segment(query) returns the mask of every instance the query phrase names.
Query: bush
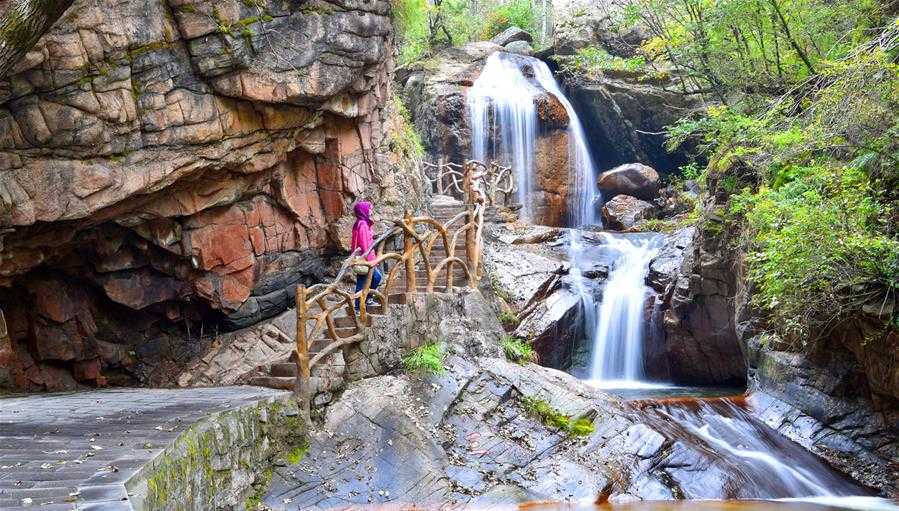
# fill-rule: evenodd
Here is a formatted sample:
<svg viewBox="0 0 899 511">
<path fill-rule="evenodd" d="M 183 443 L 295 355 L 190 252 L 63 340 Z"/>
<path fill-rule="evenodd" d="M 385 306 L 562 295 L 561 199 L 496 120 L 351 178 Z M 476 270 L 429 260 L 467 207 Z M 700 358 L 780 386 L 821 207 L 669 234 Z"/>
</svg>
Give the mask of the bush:
<svg viewBox="0 0 899 511">
<path fill-rule="evenodd" d="M 446 356 L 446 347 L 441 343 L 434 342 L 423 345 L 415 349 L 402 359 L 406 371 L 414 373 L 420 373 L 441 374 L 445 373 L 444 363 Z"/>
<path fill-rule="evenodd" d="M 527 413 L 541 421 L 545 425 L 549 427 L 564 431 L 570 435 L 575 436 L 588 436 L 594 432 L 595 428 L 593 421 L 586 417 L 580 417 L 574 420 L 553 407 L 543 399 L 527 396 L 523 396 L 521 400 L 523 407 Z"/>
<path fill-rule="evenodd" d="M 512 361 L 521 364 L 529 362 L 536 362 L 537 358 L 537 354 L 531 345 L 525 341 L 511 336 L 504 336 L 501 342 L 502 347 L 507 358 Z"/>
<path fill-rule="evenodd" d="M 610 55 L 605 49 L 597 47 L 587 47 L 578 50 L 574 56 L 559 56 L 555 57 L 563 72 L 581 76 L 585 76 L 596 79 L 605 71 L 622 71 L 634 73 L 644 70 L 646 66 L 645 58 L 640 54 L 627 58 Z"/>
<path fill-rule="evenodd" d="M 391 97 L 390 108 L 393 124 L 392 136 L 390 140 L 391 150 L 401 158 L 408 160 L 421 158 L 424 154 L 424 147 L 420 136 L 415 128 L 408 110 L 401 98 L 394 91 Z"/>
<path fill-rule="evenodd" d="M 496 4 L 492 9 L 487 12 L 484 21 L 480 34 L 482 40 L 489 40 L 505 30 L 513 26 L 517 27 L 528 32 L 532 35 L 536 35 L 538 31 L 537 29 L 538 19 L 532 7 L 530 0 L 511 0 L 507 2 Z"/>
<path fill-rule="evenodd" d="M 878 220 L 892 216 L 891 206 L 880 203 L 868 194 L 869 182 L 863 172 L 847 168 L 837 169 L 820 165 L 789 168 L 790 178 L 775 175 L 773 182 L 790 179 L 779 186 L 765 186 L 755 193 L 746 191 L 734 198 L 730 211 L 744 216 L 747 232 L 749 279 L 757 285 L 752 301 L 769 312 L 772 323 L 789 342 L 808 342 L 828 333 L 831 328 L 860 313 L 865 304 L 874 303 L 890 304 L 899 293 L 899 240 L 879 232 Z"/>
</svg>

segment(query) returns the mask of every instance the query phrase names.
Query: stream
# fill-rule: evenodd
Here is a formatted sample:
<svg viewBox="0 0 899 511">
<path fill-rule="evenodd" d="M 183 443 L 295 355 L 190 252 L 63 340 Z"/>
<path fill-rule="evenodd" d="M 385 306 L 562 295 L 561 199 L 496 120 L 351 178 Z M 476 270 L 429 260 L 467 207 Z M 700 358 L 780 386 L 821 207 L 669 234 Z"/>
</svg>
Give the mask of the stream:
<svg viewBox="0 0 899 511">
<path fill-rule="evenodd" d="M 567 241 L 574 290 L 582 302 L 586 343 L 590 347 L 589 366 L 571 371 L 592 385 L 629 402 L 636 412 L 676 446 L 679 442 L 700 448 L 714 461 L 703 468 L 704 476 L 691 479 L 699 486 L 685 489 L 689 495 L 727 496 L 728 500 L 711 502 L 699 501 L 620 503 L 613 506 L 617 510 L 729 509 L 752 510 L 859 509 L 898 509 L 892 502 L 870 496 L 870 492 L 831 469 L 814 455 L 754 418 L 741 389 L 701 389 L 677 387 L 648 377 L 643 354 L 647 324 L 646 303 L 649 291 L 645 283 L 648 268 L 664 240 L 663 234 L 623 234 L 582 231 L 601 228 L 596 212 L 603 199 L 591 184 L 597 181 L 586 139 L 576 113 L 544 63 L 534 58 L 495 53 L 490 58 L 468 97 L 472 131 L 472 157 L 482 160 L 496 159 L 513 167 L 519 184 L 518 199 L 523 206 L 523 220 L 530 220 L 534 177 L 535 134 L 539 132 L 534 97 L 547 91 L 557 96 L 566 109 L 571 120 L 568 128 L 571 198 L 568 207 L 569 226 L 574 227 Z M 608 266 L 608 274 L 600 298 L 584 276 L 600 264 Z M 516 509 L 595 509 L 594 503 L 571 506 L 534 503 Z M 715 486 L 726 478 L 714 476 L 718 472 L 735 474 L 740 485 Z M 669 467 L 665 470 L 697 470 L 690 460 L 684 460 L 683 467 Z"/>
</svg>

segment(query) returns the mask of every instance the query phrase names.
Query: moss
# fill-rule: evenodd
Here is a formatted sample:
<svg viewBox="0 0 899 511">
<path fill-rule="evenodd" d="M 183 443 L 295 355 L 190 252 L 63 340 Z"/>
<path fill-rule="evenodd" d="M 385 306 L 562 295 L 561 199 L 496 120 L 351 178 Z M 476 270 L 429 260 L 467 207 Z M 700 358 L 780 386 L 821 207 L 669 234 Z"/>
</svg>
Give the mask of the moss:
<svg viewBox="0 0 899 511">
<path fill-rule="evenodd" d="M 179 11 L 183 13 L 188 13 L 193 14 L 197 13 L 197 10 L 195 5 L 191 4 L 184 4 L 178 8 Z"/>
<path fill-rule="evenodd" d="M 126 53 L 126 56 L 130 62 L 142 55 L 155 51 L 170 48 L 172 44 L 169 40 L 164 40 L 162 41 L 156 41 L 129 49 Z"/>
<path fill-rule="evenodd" d="M 552 406 L 546 401 L 540 398 L 528 396 L 523 396 L 521 400 L 523 407 L 528 414 L 538 419 L 545 425 L 549 427 L 564 431 L 570 435 L 575 436 L 588 436 L 594 432 L 595 428 L 593 421 L 586 417 L 581 417 L 573 419 Z"/>
<path fill-rule="evenodd" d="M 518 317 L 510 310 L 503 310 L 498 316 L 499 321 L 508 329 L 510 329 L 518 325 L 519 321 Z"/>
<path fill-rule="evenodd" d="M 309 444 L 305 442 L 301 443 L 303 444 L 297 446 L 289 451 L 285 455 L 285 459 L 292 465 L 299 463 L 305 456 L 309 448 Z"/>
<path fill-rule="evenodd" d="M 266 468 L 253 485 L 255 490 L 252 494 L 247 497 L 245 501 L 245 505 L 246 509 L 252 511 L 260 508 L 264 497 L 271 483 L 273 475 L 273 470 L 270 468 Z"/>
</svg>

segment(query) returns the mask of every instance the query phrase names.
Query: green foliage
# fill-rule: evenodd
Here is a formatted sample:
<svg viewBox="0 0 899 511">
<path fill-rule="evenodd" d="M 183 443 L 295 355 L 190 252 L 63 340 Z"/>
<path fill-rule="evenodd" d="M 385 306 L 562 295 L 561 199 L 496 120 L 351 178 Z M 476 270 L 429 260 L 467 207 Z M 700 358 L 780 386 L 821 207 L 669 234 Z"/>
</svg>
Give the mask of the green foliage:
<svg viewBox="0 0 899 511">
<path fill-rule="evenodd" d="M 593 421 L 586 417 L 581 417 L 573 419 L 552 406 L 546 401 L 539 398 L 528 396 L 523 396 L 521 400 L 523 407 L 528 414 L 538 419 L 545 425 L 549 427 L 564 431 L 570 435 L 577 436 L 588 436 L 594 432 L 595 428 Z"/>
<path fill-rule="evenodd" d="M 881 222 L 895 214 L 895 205 L 878 201 L 870 195 L 870 181 L 864 172 L 847 167 L 834 169 L 821 164 L 790 168 L 788 180 L 779 186 L 764 186 L 756 193 L 747 191 L 735 197 L 731 207 L 732 211 L 745 217 L 750 252 L 747 257 L 751 280 L 757 285 L 753 303 L 769 311 L 774 324 L 787 340 L 805 342 L 828 332 L 830 328 L 858 314 L 866 303 L 891 303 L 899 293 L 899 240 L 883 231 Z"/>
<path fill-rule="evenodd" d="M 408 65 L 426 60 L 434 51 L 446 46 L 457 46 L 473 41 L 488 39 L 510 26 L 517 26 L 537 36 L 537 17 L 529 0 L 513 0 L 506 2 L 499 0 L 489 0 L 475 4 L 464 0 L 392 0 L 393 11 L 398 43 L 398 60 L 401 65 Z"/>
<path fill-rule="evenodd" d="M 480 33 L 481 39 L 486 40 L 490 39 L 507 29 L 514 26 L 531 33 L 532 35 L 538 32 L 537 27 L 538 21 L 530 0 L 509 0 L 508 2 L 495 4 L 486 14 L 484 23 Z"/>
<path fill-rule="evenodd" d="M 391 149 L 394 153 L 404 160 L 416 159 L 421 158 L 424 154 L 424 147 L 420 136 L 415 128 L 408 110 L 401 98 L 394 92 L 391 98 L 390 105 L 393 122 L 392 136 L 390 141 Z"/>
<path fill-rule="evenodd" d="M 645 70 L 646 66 L 645 58 L 640 54 L 627 58 L 612 55 L 602 48 L 592 46 L 579 49 L 574 56 L 558 56 L 554 57 L 563 72 L 569 74 L 597 79 L 605 72 L 613 71 L 633 73 Z"/>
<path fill-rule="evenodd" d="M 502 338 L 501 344 L 507 359 L 517 363 L 523 364 L 529 362 L 536 362 L 537 358 L 537 354 L 531 345 L 526 341 L 507 335 Z"/>
<path fill-rule="evenodd" d="M 445 372 L 444 362 L 446 357 L 446 347 L 441 343 L 434 342 L 423 345 L 415 349 L 402 359 L 406 371 L 414 373 L 419 373 L 442 374 Z"/>
<path fill-rule="evenodd" d="M 899 295 L 899 142 L 899 71 L 894 56 L 880 49 L 882 40 L 899 37 L 899 26 L 894 25 L 873 41 L 864 43 L 841 61 L 816 61 L 817 76 L 794 93 L 766 100 L 710 108 L 703 116 L 683 120 L 669 129 L 671 147 L 689 139 L 699 142 L 700 150 L 715 152 L 707 172 L 716 178 L 717 192 L 732 196 L 728 214 L 741 222 L 749 277 L 755 284 L 753 302 L 769 313 L 771 327 L 793 345 L 813 341 L 843 322 L 872 311 L 886 322 L 896 324 L 895 304 Z M 746 187 L 739 174 L 748 170 L 754 173 L 758 187 Z"/>
<path fill-rule="evenodd" d="M 509 310 L 504 310 L 499 314 L 498 318 L 502 324 L 506 327 L 512 327 L 516 326 L 519 322 L 518 318 L 516 314 Z"/>
<path fill-rule="evenodd" d="M 638 23 L 653 36 L 641 46 L 641 52 L 650 60 L 666 60 L 677 67 L 684 86 L 695 89 L 712 90 L 722 101 L 731 90 L 753 95 L 783 92 L 820 72 L 824 61 L 838 59 L 848 55 L 873 27 L 885 23 L 877 0 L 685 0 L 673 3 L 666 0 L 633 0 L 631 9 L 621 24 L 631 26 Z"/>
</svg>

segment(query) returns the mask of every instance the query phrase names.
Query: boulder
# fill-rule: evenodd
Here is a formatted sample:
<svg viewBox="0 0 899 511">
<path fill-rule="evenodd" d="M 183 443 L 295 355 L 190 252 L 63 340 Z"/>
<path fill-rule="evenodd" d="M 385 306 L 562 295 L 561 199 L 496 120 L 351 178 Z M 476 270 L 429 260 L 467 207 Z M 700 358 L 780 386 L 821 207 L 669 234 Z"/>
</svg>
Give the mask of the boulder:
<svg viewBox="0 0 899 511">
<path fill-rule="evenodd" d="M 626 230 L 635 226 L 640 221 L 657 217 L 658 208 L 652 204 L 628 195 L 617 195 L 603 206 L 602 210 L 603 222 L 607 228 L 618 230 Z"/>
<path fill-rule="evenodd" d="M 506 29 L 502 32 L 491 39 L 492 42 L 501 46 L 505 46 L 514 42 L 522 42 L 529 43 L 533 42 L 533 38 L 530 33 L 515 26 L 513 26 Z"/>
<path fill-rule="evenodd" d="M 514 41 L 504 45 L 504 49 L 509 52 L 522 55 L 533 55 L 533 49 L 529 42 L 523 41 Z"/>
<path fill-rule="evenodd" d="M 651 167 L 638 163 L 630 163 L 621 165 L 605 172 L 601 173 L 597 180 L 597 185 L 605 197 L 613 197 L 620 194 L 632 196 L 644 200 L 651 200 L 659 197 L 659 174 Z"/>
</svg>

